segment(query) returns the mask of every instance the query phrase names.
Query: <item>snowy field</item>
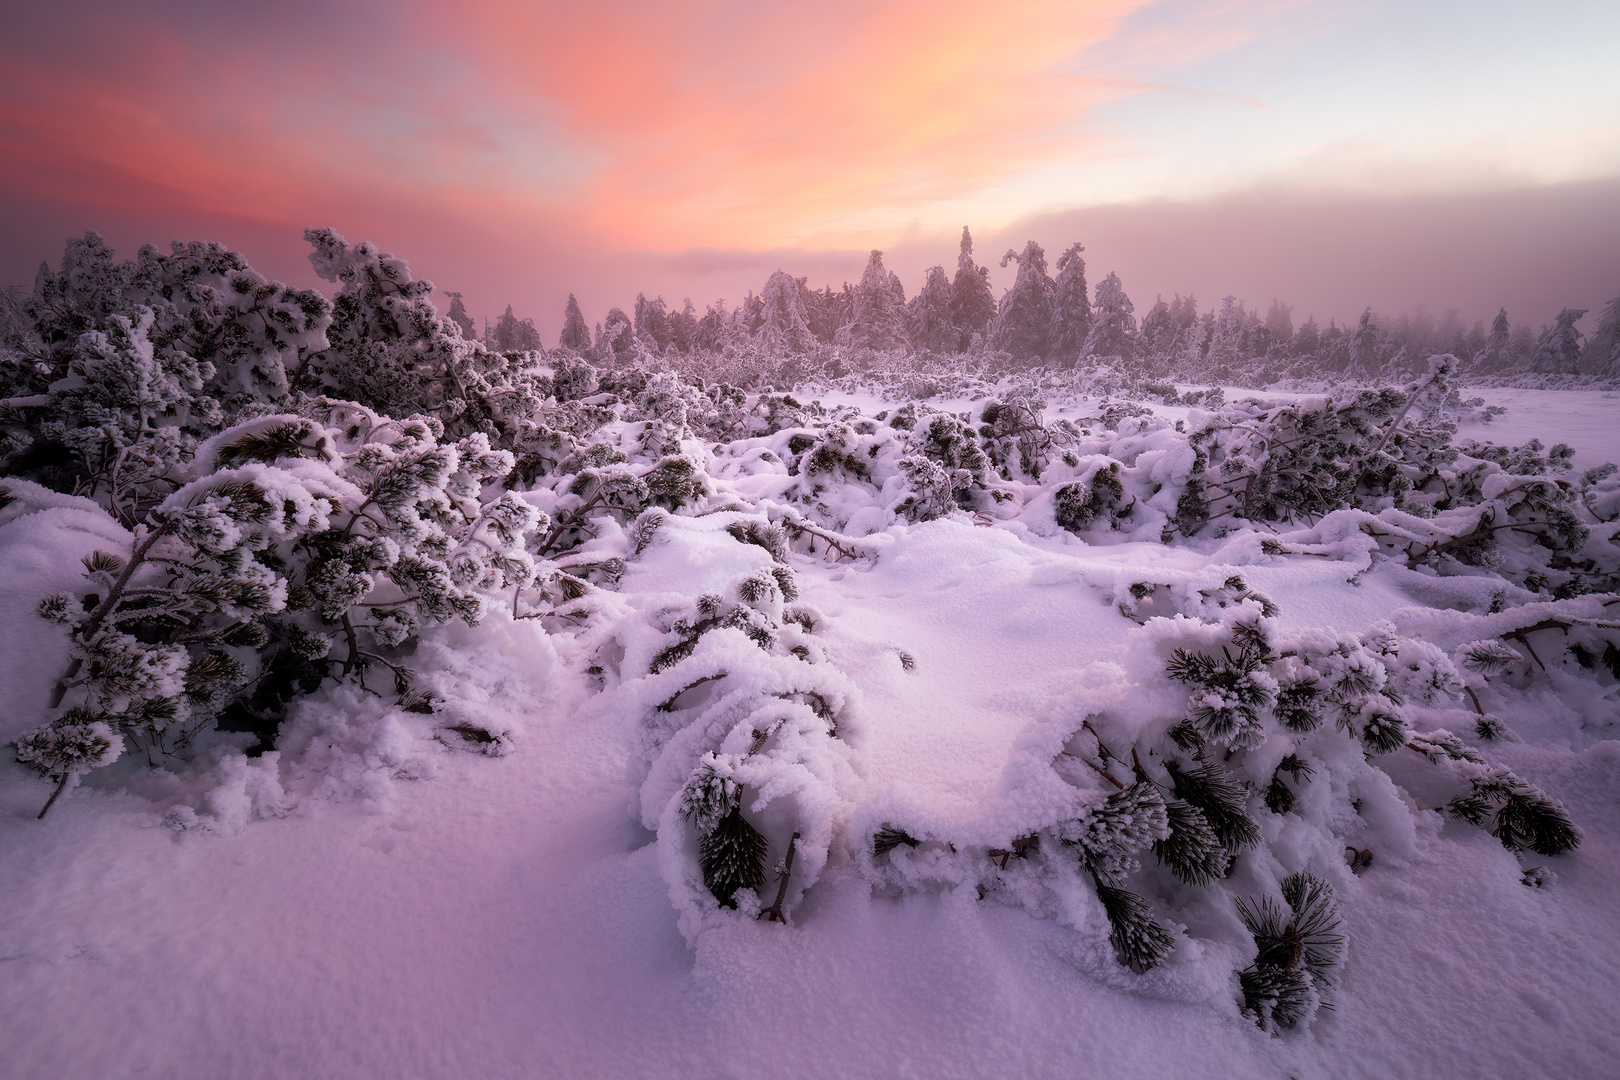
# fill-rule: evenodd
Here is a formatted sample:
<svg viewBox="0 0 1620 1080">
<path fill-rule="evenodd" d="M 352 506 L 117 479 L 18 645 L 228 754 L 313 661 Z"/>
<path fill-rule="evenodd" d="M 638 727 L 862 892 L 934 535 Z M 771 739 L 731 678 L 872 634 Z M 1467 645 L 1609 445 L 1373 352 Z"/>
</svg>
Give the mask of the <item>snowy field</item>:
<svg viewBox="0 0 1620 1080">
<path fill-rule="evenodd" d="M 783 500 L 796 478 L 759 463 L 786 454 L 787 433 L 704 448 L 717 514 L 668 518 L 642 553 L 615 525 L 584 549 L 627 556 L 622 581 L 598 590 L 582 629 L 495 609 L 478 628 L 442 627 L 425 636 L 414 660 L 446 702 L 436 716 L 402 710 L 394 700 L 330 685 L 296 708 L 273 752 L 246 758 L 249 735 L 216 735 L 191 762 L 152 772 L 127 760 L 72 787 L 41 822 L 34 818 L 51 785 L 9 761 L 0 768 L 0 1035 L 8 1078 L 219 1077 L 1605 1077 L 1620 1059 L 1613 1009 L 1620 996 L 1620 704 L 1613 678 L 1539 673 L 1523 657 L 1510 674 L 1473 684 L 1509 734 L 1474 748 L 1561 803 L 1585 837 L 1574 853 L 1512 853 L 1485 830 L 1447 817 L 1417 754 L 1399 750 L 1382 770 L 1305 739 L 1344 805 L 1258 816 L 1265 843 L 1222 880 L 1196 891 L 1163 874 L 1149 896 L 1185 932 L 1162 966 L 1138 975 L 1115 960 L 1096 901 L 1051 885 L 994 849 L 1043 812 L 1053 752 L 1082 721 L 1172 693 L 1156 667 L 1170 612 L 1132 605 L 1133 584 L 1198 603 L 1236 576 L 1275 605 L 1276 638 L 1364 634 L 1381 620 L 1446 652 L 1490 633 L 1481 577 L 1430 577 L 1373 554 L 1363 533 L 1320 528 L 1285 534 L 1292 554 L 1268 553 L 1241 529 L 1221 541 L 1167 547 L 1136 531 L 1087 538 L 1039 524 L 1023 509 L 908 523 L 875 508 L 835 507 L 839 534 L 862 542 L 858 559 L 797 545 L 784 558 L 817 625 L 802 657 L 766 655 L 736 631 L 716 631 L 675 667 L 646 674 L 662 612 L 774 565 L 767 550 L 732 539 L 727 505 Z M 719 712 L 731 685 L 754 679 L 766 691 L 802 668 L 839 714 L 840 738 L 807 741 L 796 763 L 758 781 L 806 830 L 786 924 L 750 918 L 776 894 L 776 878 L 729 913 L 708 898 L 675 808 L 691 762 L 675 749 Z M 67 634 L 33 615 L 43 596 L 81 588 L 76 560 L 122 533 L 85 510 L 11 508 L 0 527 L 0 619 L 8 740 L 45 707 Z M 1280 1035 L 1241 1015 L 1237 975 L 1255 951 L 1230 905 L 1305 867 L 1332 886 L 1347 941 L 1331 1007 Z M 1509 413 L 1458 438 L 1570 443 L 1580 468 L 1620 458 L 1620 395 L 1480 390 Z M 1475 716 L 1459 694 L 1407 709 L 1412 730 L 1463 729 Z M 923 840 L 876 857 L 867 837 L 893 821 Z M 495 735 L 496 753 L 449 733 L 452 720 Z M 759 819 L 778 865 L 787 829 L 766 810 Z M 1602 620 L 1601 598 L 1576 599 L 1558 610 Z M 711 717 L 658 735 L 651 717 Z M 788 703 L 789 727 L 812 710 Z"/>
</svg>

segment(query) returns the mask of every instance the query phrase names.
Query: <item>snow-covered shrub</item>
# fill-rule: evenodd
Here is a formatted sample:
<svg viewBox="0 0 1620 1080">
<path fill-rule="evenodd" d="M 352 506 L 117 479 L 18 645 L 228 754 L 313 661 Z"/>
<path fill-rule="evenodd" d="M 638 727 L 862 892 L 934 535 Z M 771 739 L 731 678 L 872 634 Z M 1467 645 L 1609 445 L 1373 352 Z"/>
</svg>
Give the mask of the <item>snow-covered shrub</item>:
<svg viewBox="0 0 1620 1080">
<path fill-rule="evenodd" d="M 152 508 L 136 526 L 128 551 L 95 553 L 85 564 L 94 591 L 81 601 L 65 594 L 46 598 L 41 613 L 72 628 L 71 658 L 54 694 L 55 706 L 74 697 L 69 724 L 105 723 L 151 757 L 182 745 L 228 710 L 237 724 L 272 735 L 288 699 L 335 674 L 364 678 L 367 667 L 389 667 L 400 694 L 409 688 L 412 672 L 388 656 L 425 625 L 454 618 L 473 624 L 483 615 L 486 592 L 528 584 L 534 572 L 524 539 L 545 517 L 514 494 L 483 494 L 512 469 L 511 453 L 492 450 L 482 434 L 442 444 L 427 421 L 392 422 L 349 404 L 311 403 L 319 419 L 287 415 L 264 417 L 226 430 L 201 444 L 191 464 L 202 474 Z"/>
<path fill-rule="evenodd" d="M 1369 827 L 1397 846 L 1412 828 L 1408 804 L 1392 781 L 1424 758 L 1445 768 L 1412 782 L 1468 785 L 1449 804 L 1452 816 L 1488 827 L 1507 847 L 1551 855 L 1574 849 L 1581 837 L 1560 806 L 1507 771 L 1493 766 L 1442 730 L 1413 736 L 1398 685 L 1426 690 L 1432 700 L 1457 697 L 1463 688 L 1443 650 L 1384 623 L 1359 636 L 1313 632 L 1286 638 L 1277 631 L 1276 607 L 1235 578 L 1216 588 L 1186 593 L 1185 614 L 1148 618 L 1127 651 L 1141 660 L 1114 685 L 1081 691 L 1053 718 L 1038 722 L 1025 742 L 1031 756 L 1008 775 L 1019 779 L 1005 806 L 987 808 L 984 830 L 942 834 L 890 807 L 849 842 L 875 889 L 904 891 L 970 884 L 990 896 L 1087 925 L 1081 894 L 1099 907 L 1118 963 L 1138 973 L 1154 970 L 1178 948 L 1183 926 L 1215 926 L 1230 894 L 1213 884 L 1229 879 L 1268 883 L 1272 893 L 1237 903 L 1251 943 L 1230 942 L 1245 1013 L 1262 1026 L 1291 1027 L 1309 1019 L 1334 984 L 1344 938 L 1330 882 L 1348 873 L 1341 853 Z"/>
</svg>

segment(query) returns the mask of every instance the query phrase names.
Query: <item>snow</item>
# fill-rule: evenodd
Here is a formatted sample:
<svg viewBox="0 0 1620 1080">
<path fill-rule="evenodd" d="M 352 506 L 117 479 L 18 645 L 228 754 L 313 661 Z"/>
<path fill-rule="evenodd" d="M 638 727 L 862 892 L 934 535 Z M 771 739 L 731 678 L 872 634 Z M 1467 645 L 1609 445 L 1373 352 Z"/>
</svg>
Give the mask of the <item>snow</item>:
<svg viewBox="0 0 1620 1080">
<path fill-rule="evenodd" d="M 1165 968 L 1137 977 L 1115 962 L 1095 900 L 1079 887 L 1042 892 L 1020 867 L 1006 876 L 1008 896 L 982 899 L 955 854 L 922 846 L 880 866 L 853 841 L 888 823 L 959 842 L 1000 845 L 1080 796 L 1047 765 L 1084 718 L 1110 712 L 1154 724 L 1181 707 L 1158 672 L 1171 644 L 1217 637 L 1221 627 L 1133 604 L 1132 584 L 1159 585 L 1180 604 L 1237 576 L 1279 606 L 1278 631 L 1309 642 L 1362 633 L 1383 619 L 1441 651 L 1535 622 L 1538 604 L 1495 615 L 1436 609 L 1480 600 L 1483 578 L 1429 578 L 1382 561 L 1349 510 L 1280 539 L 1294 555 L 1265 555 L 1252 534 L 1197 549 L 1130 537 L 1094 547 L 1025 517 L 987 527 L 959 519 L 887 526 L 880 507 L 836 504 L 872 556 L 851 562 L 795 553 L 790 563 L 817 629 L 800 635 L 815 663 L 763 652 L 738 629 L 715 629 L 679 664 L 643 677 L 678 606 L 707 591 L 739 604 L 739 581 L 774 564 L 768 552 L 726 534 L 738 513 L 668 517 L 613 591 L 588 594 L 598 624 L 570 635 L 495 609 L 482 626 L 436 629 L 412 661 L 447 705 L 438 715 L 415 714 L 351 686 L 329 687 L 301 704 L 273 752 L 251 759 L 227 735 L 189 766 L 90 778 L 36 822 L 46 784 L 8 760 L 0 770 L 0 1035 L 8 1077 L 905 1077 L 1598 1077 L 1619 1055 L 1620 933 L 1612 912 L 1620 877 L 1620 708 L 1613 683 L 1487 681 L 1479 691 L 1515 732 L 1487 753 L 1566 805 L 1586 839 L 1575 854 L 1518 859 L 1487 833 L 1444 816 L 1415 757 L 1392 778 L 1330 729 L 1309 745 L 1322 771 L 1299 818 L 1265 815 L 1267 858 L 1321 872 L 1334 886 L 1350 940 L 1334 1010 L 1276 1038 L 1239 1016 L 1232 971 L 1245 963 L 1242 925 L 1177 893 L 1158 898 L 1191 923 Z M 43 493 L 0 518 L 0 699 L 10 703 L 0 738 L 32 725 L 58 669 L 66 632 L 32 614 L 42 596 L 77 587 L 76 558 L 128 538 L 87 502 Z M 791 822 L 805 832 L 786 926 L 713 910 L 676 813 L 681 789 L 701 753 L 729 754 L 778 857 Z M 1502 443 L 1569 441 L 1582 467 L 1620 455 L 1611 394 L 1484 390 L 1512 397 L 1489 430 Z M 708 471 L 744 497 L 781 495 L 783 433 L 738 443 Z M 1462 726 L 1473 714 L 1442 703 L 1409 710 L 1420 727 Z M 1244 864 L 1221 895 L 1258 895 L 1276 866 Z M 836 740 L 802 699 L 814 690 L 839 718 Z M 765 711 L 780 726 L 757 757 L 748 747 Z M 1361 874 L 1345 865 L 1340 841 L 1376 852 Z M 1601 599 L 1560 601 L 1562 614 L 1603 617 Z M 1252 768 L 1272 770 L 1287 746 L 1257 749 Z M 495 739 L 482 749 L 452 731 L 473 723 Z M 606 529 L 590 550 L 624 551 L 623 535 Z M 1547 888 L 1525 887 L 1526 864 L 1552 871 Z M 590 656 L 603 658 L 600 686 L 579 674 Z M 781 623 L 780 597 L 759 608 Z"/>
</svg>

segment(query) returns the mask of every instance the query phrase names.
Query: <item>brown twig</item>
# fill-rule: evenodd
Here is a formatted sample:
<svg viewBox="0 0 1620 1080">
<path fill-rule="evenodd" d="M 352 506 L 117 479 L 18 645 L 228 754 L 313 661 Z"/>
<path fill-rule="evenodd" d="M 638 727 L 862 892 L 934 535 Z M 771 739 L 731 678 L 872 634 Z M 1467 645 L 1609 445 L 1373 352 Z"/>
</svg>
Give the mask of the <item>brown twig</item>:
<svg viewBox="0 0 1620 1080">
<path fill-rule="evenodd" d="M 782 908 L 788 892 L 792 867 L 796 851 L 796 845 L 801 836 L 800 832 L 796 831 L 792 834 L 785 858 L 782 871 L 779 877 L 779 886 L 775 900 L 771 906 L 761 911 L 757 919 L 786 923 Z"/>
<path fill-rule="evenodd" d="M 42 809 L 37 816 L 36 820 L 43 819 L 53 804 L 65 789 L 73 774 L 69 771 L 64 771 L 62 778 Z"/>
</svg>

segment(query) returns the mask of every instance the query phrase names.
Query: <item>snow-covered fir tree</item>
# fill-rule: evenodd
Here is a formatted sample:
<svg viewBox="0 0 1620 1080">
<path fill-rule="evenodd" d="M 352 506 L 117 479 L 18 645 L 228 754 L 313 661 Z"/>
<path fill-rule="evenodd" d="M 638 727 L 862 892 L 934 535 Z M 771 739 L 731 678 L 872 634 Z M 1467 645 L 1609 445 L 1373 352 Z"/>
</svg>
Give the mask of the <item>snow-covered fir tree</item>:
<svg viewBox="0 0 1620 1080">
<path fill-rule="evenodd" d="M 897 279 L 883 266 L 881 251 L 872 250 L 860 283 L 854 288 L 851 321 L 840 332 L 840 339 L 853 348 L 880 351 L 899 349 L 905 345 L 904 298 L 896 292 Z"/>
<path fill-rule="evenodd" d="M 1581 360 L 1581 371 L 1586 374 L 1610 378 L 1620 377 L 1620 295 L 1607 302 L 1600 315 L 1597 328 L 1587 341 Z"/>
<path fill-rule="evenodd" d="M 574 295 L 570 292 L 565 307 L 563 324 L 559 337 L 559 348 L 582 355 L 590 350 L 592 346 L 591 332 Z"/>
<path fill-rule="evenodd" d="M 993 347 L 1021 360 L 1045 357 L 1050 351 L 1049 335 L 1053 325 L 1053 302 L 1055 285 L 1048 273 L 1044 250 L 1032 239 L 1020 254 L 1008 249 L 1001 262 L 1001 267 L 1015 261 L 1018 267 L 1014 283 L 1003 296 L 991 327 L 990 340 Z"/>
<path fill-rule="evenodd" d="M 761 292 L 761 324 L 754 336 L 759 347 L 773 354 L 786 356 L 807 353 L 817 345 L 816 338 L 805 318 L 800 304 L 804 281 L 777 270 L 769 278 Z"/>
<path fill-rule="evenodd" d="M 1077 242 L 1064 252 L 1057 261 L 1058 274 L 1054 284 L 1051 328 L 1049 335 L 1049 350 L 1053 360 L 1071 364 L 1083 356 L 1092 321 L 1088 284 L 1085 277 L 1084 246 Z"/>
<path fill-rule="evenodd" d="M 1136 356 L 1138 337 L 1133 305 L 1116 274 L 1112 272 L 1096 286 L 1092 326 L 1085 345 L 1086 356 L 1117 357 L 1128 361 Z"/>
<path fill-rule="evenodd" d="M 952 317 L 951 303 L 952 291 L 950 282 L 941 266 L 933 266 L 927 272 L 923 287 L 911 301 L 908 311 L 908 338 L 912 349 L 942 354 L 956 351 L 960 336 Z"/>
<path fill-rule="evenodd" d="M 1579 372 L 1581 363 L 1581 334 L 1574 325 L 1586 313 L 1586 309 L 1565 308 L 1558 314 L 1553 325 L 1545 329 L 1537 342 L 1531 370 L 1539 373 L 1560 374 Z"/>
<path fill-rule="evenodd" d="M 968 227 L 964 226 L 961 241 L 957 267 L 951 286 L 951 305 L 952 323 L 958 334 L 957 351 L 968 351 L 975 335 L 983 342 L 988 339 L 990 324 L 996 313 L 996 304 L 988 278 L 989 270 L 974 263 L 972 255 L 972 240 Z"/>
</svg>

